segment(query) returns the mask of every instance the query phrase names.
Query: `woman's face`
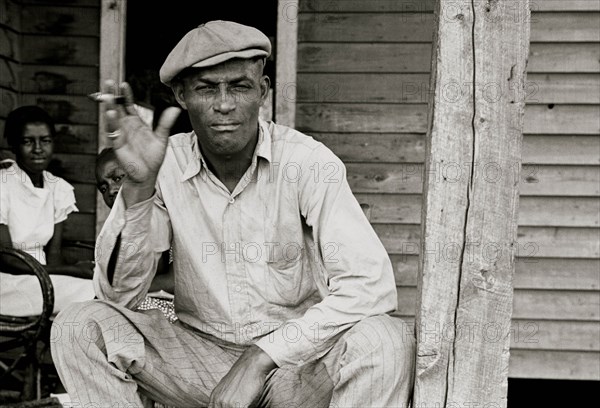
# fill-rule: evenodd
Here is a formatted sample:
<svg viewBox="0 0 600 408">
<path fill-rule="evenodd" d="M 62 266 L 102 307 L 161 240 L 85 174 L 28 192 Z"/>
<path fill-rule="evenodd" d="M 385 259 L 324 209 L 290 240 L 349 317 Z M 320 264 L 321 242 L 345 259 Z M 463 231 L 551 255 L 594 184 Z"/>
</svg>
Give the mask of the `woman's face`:
<svg viewBox="0 0 600 408">
<path fill-rule="evenodd" d="M 23 135 L 20 143 L 17 147 L 16 154 L 17 164 L 27 172 L 35 174 L 40 173 L 47 168 L 51 159 L 53 151 L 53 139 L 49 128 L 45 123 L 39 122 L 27 124 L 24 128 Z"/>
</svg>

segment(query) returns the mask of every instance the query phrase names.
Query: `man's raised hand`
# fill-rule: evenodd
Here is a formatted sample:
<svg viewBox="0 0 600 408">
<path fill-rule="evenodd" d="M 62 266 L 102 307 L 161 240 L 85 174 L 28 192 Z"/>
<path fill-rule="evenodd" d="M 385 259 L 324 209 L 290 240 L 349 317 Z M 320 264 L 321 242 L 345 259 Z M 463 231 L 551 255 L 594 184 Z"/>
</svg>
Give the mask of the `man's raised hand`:
<svg viewBox="0 0 600 408">
<path fill-rule="evenodd" d="M 115 104 L 115 98 L 110 98 L 106 105 L 105 116 L 109 143 L 113 148 L 120 164 L 127 175 L 123 187 L 122 193 L 127 207 L 150 198 L 153 194 L 157 176 L 165 155 L 170 131 L 182 109 L 174 107 L 167 108 L 162 114 L 154 131 L 142 121 L 135 111 L 133 94 L 130 87 L 127 83 L 122 83 L 119 87 L 120 94 L 125 98 L 124 104 Z M 117 87 L 114 81 L 105 81 L 103 92 L 109 95 L 117 95 Z"/>
</svg>

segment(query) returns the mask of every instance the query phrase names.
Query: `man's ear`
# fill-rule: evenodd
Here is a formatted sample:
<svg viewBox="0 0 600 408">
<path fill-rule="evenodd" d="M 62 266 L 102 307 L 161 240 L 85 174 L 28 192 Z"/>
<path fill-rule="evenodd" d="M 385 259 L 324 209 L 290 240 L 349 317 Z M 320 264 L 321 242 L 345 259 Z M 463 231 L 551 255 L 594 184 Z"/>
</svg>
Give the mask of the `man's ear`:
<svg viewBox="0 0 600 408">
<path fill-rule="evenodd" d="M 181 81 L 177 81 L 172 83 L 172 90 L 177 101 L 182 108 L 182 109 L 187 110 L 187 106 L 184 99 L 184 85 Z"/>
<path fill-rule="evenodd" d="M 270 79 L 267 75 L 263 75 L 261 78 L 260 82 L 261 98 L 261 105 L 264 104 L 267 99 L 269 90 L 270 88 Z"/>
</svg>

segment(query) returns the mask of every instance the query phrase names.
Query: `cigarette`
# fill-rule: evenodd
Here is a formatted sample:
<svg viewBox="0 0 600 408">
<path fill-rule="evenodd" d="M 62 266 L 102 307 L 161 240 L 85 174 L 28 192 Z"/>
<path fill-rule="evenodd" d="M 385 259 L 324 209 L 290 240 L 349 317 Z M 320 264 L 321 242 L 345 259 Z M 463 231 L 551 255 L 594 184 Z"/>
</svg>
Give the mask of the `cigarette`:
<svg viewBox="0 0 600 408">
<path fill-rule="evenodd" d="M 107 102 L 112 100 L 114 104 L 121 104 L 121 105 L 125 104 L 126 100 L 124 96 L 119 96 L 106 93 L 98 92 L 90 94 L 89 93 L 88 97 L 97 102 Z"/>
</svg>

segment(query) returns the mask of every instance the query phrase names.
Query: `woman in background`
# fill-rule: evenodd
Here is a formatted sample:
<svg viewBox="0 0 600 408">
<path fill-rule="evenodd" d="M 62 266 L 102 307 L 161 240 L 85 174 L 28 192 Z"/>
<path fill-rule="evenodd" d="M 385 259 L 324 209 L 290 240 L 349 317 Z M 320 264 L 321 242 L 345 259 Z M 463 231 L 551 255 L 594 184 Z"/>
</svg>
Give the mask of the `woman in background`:
<svg viewBox="0 0 600 408">
<path fill-rule="evenodd" d="M 46 268 L 52 280 L 55 298 L 54 313 L 58 312 L 70 303 L 94 299 L 94 292 L 92 284 L 93 262 L 81 262 L 70 266 L 63 262 L 61 251 L 63 224 L 69 214 L 77 210 L 72 185 L 47 171 L 53 152 L 55 133 L 53 121 L 44 110 L 36 106 L 24 106 L 14 110 L 9 114 L 5 124 L 4 136 L 16 157 L 16 161 L 0 169 L 0 245 L 20 249 L 31 255 Z M 39 281 L 18 261 L 11 256 L 0 256 L 0 269 L 11 273 L 0 272 L 0 313 L 4 315 L 21 316 L 37 315 L 42 312 L 42 296 Z"/>
</svg>

